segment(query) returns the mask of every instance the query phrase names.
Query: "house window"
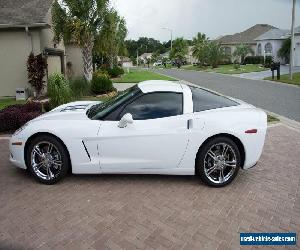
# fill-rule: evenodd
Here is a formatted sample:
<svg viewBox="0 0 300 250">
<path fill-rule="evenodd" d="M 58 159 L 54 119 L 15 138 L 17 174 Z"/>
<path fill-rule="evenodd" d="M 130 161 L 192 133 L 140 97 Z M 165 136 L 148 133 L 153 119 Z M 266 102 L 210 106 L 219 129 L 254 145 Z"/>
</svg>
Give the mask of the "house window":
<svg viewBox="0 0 300 250">
<path fill-rule="evenodd" d="M 261 44 L 259 42 L 257 49 L 257 53 L 260 57 L 262 53 L 262 51 Z"/>
<path fill-rule="evenodd" d="M 225 55 L 231 55 L 231 47 L 224 47 L 224 51 Z"/>
<path fill-rule="evenodd" d="M 271 43 L 267 43 L 266 45 L 265 43 L 265 53 L 268 54 L 272 54 L 272 47 Z"/>
</svg>

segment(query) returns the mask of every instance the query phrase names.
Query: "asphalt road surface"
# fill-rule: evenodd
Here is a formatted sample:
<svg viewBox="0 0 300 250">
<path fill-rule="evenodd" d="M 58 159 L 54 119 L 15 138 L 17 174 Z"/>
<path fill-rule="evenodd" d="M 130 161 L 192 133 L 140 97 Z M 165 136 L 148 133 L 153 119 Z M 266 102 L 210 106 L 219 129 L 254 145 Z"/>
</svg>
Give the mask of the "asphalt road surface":
<svg viewBox="0 0 300 250">
<path fill-rule="evenodd" d="M 218 74 L 184 70 L 168 69 L 160 69 L 154 71 L 182 80 L 188 81 L 192 83 L 218 92 L 232 97 L 240 99 L 256 106 L 296 121 L 300 122 L 300 87 L 286 84 L 281 84 L 260 80 L 254 80 L 246 79 L 235 76 L 224 75 Z"/>
</svg>

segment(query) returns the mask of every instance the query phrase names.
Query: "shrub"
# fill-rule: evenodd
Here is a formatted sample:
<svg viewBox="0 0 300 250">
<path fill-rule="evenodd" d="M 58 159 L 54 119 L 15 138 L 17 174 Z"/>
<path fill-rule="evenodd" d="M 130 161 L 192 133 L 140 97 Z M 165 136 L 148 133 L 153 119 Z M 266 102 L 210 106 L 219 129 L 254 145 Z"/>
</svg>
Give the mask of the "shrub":
<svg viewBox="0 0 300 250">
<path fill-rule="evenodd" d="M 67 80 L 65 79 L 63 75 L 58 73 L 55 73 L 49 77 L 48 84 L 48 94 L 50 102 L 50 108 L 54 108 L 60 105 L 70 102 L 72 99 L 72 91 Z"/>
<path fill-rule="evenodd" d="M 264 57 L 262 56 L 247 56 L 244 61 L 245 64 L 263 64 L 264 60 Z"/>
<path fill-rule="evenodd" d="M 271 56 L 266 56 L 265 59 L 264 67 L 269 68 L 270 68 L 273 61 L 273 57 Z"/>
<path fill-rule="evenodd" d="M 91 89 L 93 93 L 98 94 L 106 93 L 113 90 L 113 85 L 111 80 L 110 80 L 108 75 L 101 72 L 102 71 L 98 72 L 94 72 L 93 77 L 91 83 Z"/>
<path fill-rule="evenodd" d="M 89 94 L 90 92 L 90 85 L 88 81 L 84 78 L 82 77 L 78 77 L 69 81 L 69 84 L 72 91 L 73 96 L 76 98 L 78 98 Z"/>
<path fill-rule="evenodd" d="M 23 105 L 13 105 L 6 108 L 0 111 L 0 132 L 9 131 L 13 131 L 19 128 L 24 125 L 28 121 L 33 119 L 42 114 L 42 107 L 40 103 L 27 103 Z"/>
<path fill-rule="evenodd" d="M 45 82 L 43 79 L 45 75 L 46 66 L 46 62 L 42 55 L 43 54 L 40 54 L 36 56 L 35 57 L 33 53 L 30 53 L 30 54 L 27 61 L 27 69 L 29 82 L 33 88 L 34 88 L 39 96 L 44 86 L 44 82 Z"/>
<path fill-rule="evenodd" d="M 111 77 L 113 78 L 121 76 L 121 75 L 125 73 L 124 72 L 123 68 L 116 66 L 111 69 L 107 69 L 108 72 L 110 76 Z"/>
<path fill-rule="evenodd" d="M 232 66 L 234 66 L 234 69 L 237 69 L 235 70 L 240 69 L 241 65 L 240 67 L 240 64 L 236 63 Z"/>
</svg>

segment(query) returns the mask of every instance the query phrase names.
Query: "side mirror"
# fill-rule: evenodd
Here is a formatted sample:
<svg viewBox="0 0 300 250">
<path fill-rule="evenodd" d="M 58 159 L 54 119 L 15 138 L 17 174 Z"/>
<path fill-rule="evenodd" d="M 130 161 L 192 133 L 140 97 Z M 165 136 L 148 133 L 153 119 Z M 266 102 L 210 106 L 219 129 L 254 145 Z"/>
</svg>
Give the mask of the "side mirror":
<svg viewBox="0 0 300 250">
<path fill-rule="evenodd" d="M 128 125 L 126 124 L 132 124 L 133 122 L 133 118 L 131 114 L 130 113 L 126 113 L 120 120 L 118 124 L 118 127 L 120 128 L 124 128 Z"/>
</svg>

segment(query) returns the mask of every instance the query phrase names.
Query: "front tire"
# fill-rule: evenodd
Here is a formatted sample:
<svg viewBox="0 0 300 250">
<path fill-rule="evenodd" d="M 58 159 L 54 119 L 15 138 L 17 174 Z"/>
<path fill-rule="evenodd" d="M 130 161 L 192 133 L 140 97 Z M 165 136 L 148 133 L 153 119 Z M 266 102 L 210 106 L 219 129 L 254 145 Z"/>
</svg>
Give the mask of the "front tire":
<svg viewBox="0 0 300 250">
<path fill-rule="evenodd" d="M 227 137 L 217 137 L 210 140 L 202 147 L 198 153 L 196 160 L 196 169 L 199 176 L 202 181 L 210 186 L 217 187 L 222 187 L 227 185 L 233 181 L 237 175 L 241 165 L 241 158 L 240 153 L 238 147 L 234 141 Z"/>
<path fill-rule="evenodd" d="M 41 182 L 41 183 L 50 185 L 56 183 L 64 177 L 65 177 L 67 173 L 70 166 L 68 153 L 64 145 L 56 138 L 52 136 L 48 135 L 41 135 L 34 138 L 30 143 L 27 149 L 26 154 L 27 164 L 28 168 L 37 181 Z"/>
</svg>

